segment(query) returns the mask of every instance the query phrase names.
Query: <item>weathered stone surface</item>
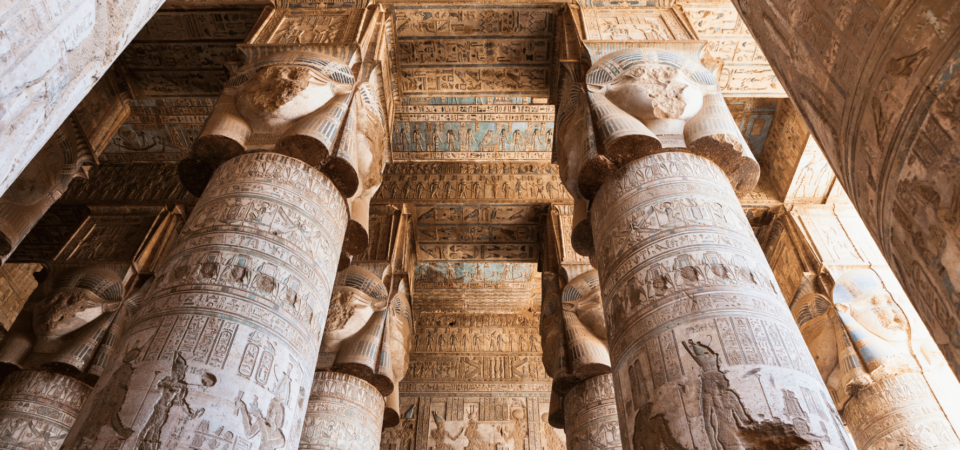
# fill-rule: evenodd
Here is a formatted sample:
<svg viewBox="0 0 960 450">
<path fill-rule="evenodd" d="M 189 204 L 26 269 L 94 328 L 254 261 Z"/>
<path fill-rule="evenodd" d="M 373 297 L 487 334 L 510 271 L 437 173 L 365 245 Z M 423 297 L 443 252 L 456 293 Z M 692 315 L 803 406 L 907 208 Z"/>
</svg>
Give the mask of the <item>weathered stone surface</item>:
<svg viewBox="0 0 960 450">
<path fill-rule="evenodd" d="M 941 405 L 932 387 L 945 380 L 936 376 L 936 371 L 949 370 L 938 348 L 923 330 L 914 330 L 902 304 L 898 304 L 875 272 L 861 269 L 848 272 L 838 280 L 832 300 L 820 294 L 808 294 L 792 304 L 792 310 L 806 342 L 815 356 L 818 368 L 858 448 L 880 449 L 894 443 L 915 448 L 941 448 L 960 445 L 957 435 L 945 413 L 949 405 Z M 953 379 L 953 393 L 958 390 Z M 939 386 L 940 390 L 952 386 Z"/>
<path fill-rule="evenodd" d="M 85 177 L 90 166 L 97 162 L 83 138 L 82 133 L 74 120 L 69 119 L 55 134 L 53 139 L 44 146 L 0 198 L 0 264 L 6 261 L 44 214 L 62 195 L 75 177 Z"/>
<path fill-rule="evenodd" d="M 957 219 L 958 185 L 955 150 L 958 139 L 957 91 L 960 83 L 954 73 L 958 56 L 960 5 L 935 1 L 843 2 L 826 5 L 804 2 L 788 7 L 786 3 L 738 0 L 733 2 L 770 61 L 860 214 L 907 291 L 915 294 L 918 310 L 935 334 L 950 339 L 945 355 L 955 368 L 960 367 L 960 341 L 956 341 L 960 276 L 960 224 Z"/>
<path fill-rule="evenodd" d="M 569 449 L 585 449 L 592 448 L 610 450 L 621 449 L 621 439 L 616 407 L 612 375 L 608 374 L 587 379 L 570 390 L 564 398 L 564 431 Z M 633 448 L 642 448 L 644 446 L 635 444 Z"/>
<path fill-rule="evenodd" d="M 368 383 L 354 376 L 342 373 L 323 371 L 317 371 L 314 377 L 298 449 L 332 449 L 343 450 L 379 448 L 384 407 L 384 398 L 378 390 Z"/>
<path fill-rule="evenodd" d="M 220 166 L 183 230 L 179 242 L 159 272 L 149 299 L 117 345 L 123 357 L 114 359 L 94 392 L 87 408 L 64 445 L 70 449 L 131 439 L 146 447 L 170 442 L 175 448 L 186 448 L 196 434 L 212 441 L 225 440 L 223 433 L 209 433 L 224 428 L 233 442 L 290 448 L 299 438 L 302 416 L 326 318 L 327 306 L 347 217 L 343 199 L 323 174 L 299 161 L 281 155 L 262 153 L 240 156 Z M 140 409 L 124 407 L 145 402 L 154 406 Z M 126 390 L 114 389 L 117 384 L 129 386 Z"/>
<path fill-rule="evenodd" d="M 71 377 L 46 371 L 37 371 L 28 370 L 15 373 L 6 378 L 0 391 L 0 434 L 3 438 L 5 447 L 9 449 L 40 450 L 56 450 L 60 447 L 67 433 L 73 426 L 84 402 L 91 391 L 91 387 Z"/>
<path fill-rule="evenodd" d="M 597 253 L 593 259 L 600 275 L 624 448 L 638 448 L 633 444 L 675 446 L 820 445 L 826 448 L 844 448 L 845 432 L 837 427 L 822 382 L 776 286 L 775 281 L 723 171 L 704 157 L 672 152 L 644 157 L 624 166 L 599 190 L 591 211 Z M 803 397 L 808 408 L 794 410 L 788 400 Z"/>
<path fill-rule="evenodd" d="M 0 324 L 6 332 L 10 329 L 12 324 L 33 291 L 39 285 L 34 274 L 42 269 L 41 265 L 34 263 L 17 264 L 7 263 L 0 267 Z"/>
<path fill-rule="evenodd" d="M 0 26 L 4 31 L 0 39 L 0 75 L 4 79 L 0 95 L 0 159 L 6 162 L 0 175 L 0 192 L 5 192 L 47 141 L 105 72 L 163 2 L 156 0 L 124 2 L 97 2 L 93 0 L 77 0 L 66 2 L 49 2 L 17 1 L 6 4 L 0 12 Z"/>
</svg>

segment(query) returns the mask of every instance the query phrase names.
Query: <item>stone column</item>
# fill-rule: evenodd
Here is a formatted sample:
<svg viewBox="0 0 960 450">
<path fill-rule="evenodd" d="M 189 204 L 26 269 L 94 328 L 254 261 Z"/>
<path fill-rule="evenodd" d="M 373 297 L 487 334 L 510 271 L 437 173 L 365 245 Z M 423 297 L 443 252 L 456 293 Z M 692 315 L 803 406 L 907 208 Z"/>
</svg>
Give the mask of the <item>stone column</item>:
<svg viewBox="0 0 960 450">
<path fill-rule="evenodd" d="M 960 446 L 956 430 L 948 417 L 957 408 L 952 404 L 960 390 L 955 377 L 944 377 L 938 372 L 950 372 L 939 350 L 925 330 L 915 328 L 919 321 L 908 302 L 897 301 L 874 270 L 860 269 L 847 272 L 837 280 L 832 299 L 817 293 L 805 294 L 791 306 L 801 331 L 817 362 L 817 366 L 845 423 L 858 447 L 862 449 L 876 449 L 894 446 L 921 449 L 943 448 Z"/>
<path fill-rule="evenodd" d="M 338 273 L 332 296 L 315 379 L 325 384 L 319 388 L 315 387 L 311 394 L 307 417 L 300 443 L 300 449 L 330 449 L 379 448 L 382 429 L 399 424 L 399 383 L 405 374 L 408 363 L 409 339 L 412 323 L 406 292 L 397 292 L 388 302 L 388 291 L 378 275 L 363 267 L 354 265 Z M 393 404 L 385 403 L 392 398 Z M 405 290 L 405 283 L 400 285 Z"/>
<path fill-rule="evenodd" d="M 599 280 L 596 271 L 586 265 L 586 271 L 569 282 L 558 297 L 547 285 L 554 283 L 555 274 L 544 274 L 545 293 L 541 322 L 541 333 L 544 345 L 544 365 L 553 379 L 551 409 L 548 420 L 551 425 L 564 430 L 568 449 L 577 449 L 586 446 L 600 446 L 605 449 L 622 449 L 614 392 L 603 310 L 601 303 Z M 562 272 L 569 273 L 575 270 L 567 264 Z M 548 239 L 554 235 L 548 231 Z"/>
<path fill-rule="evenodd" d="M 564 421 L 564 429 L 568 449 L 593 448 L 600 448 L 613 450 L 622 448 L 621 444 L 620 429 L 617 419 L 617 414 L 612 375 L 608 374 L 590 378 L 574 386 L 564 397 L 563 403 Z"/>
<path fill-rule="evenodd" d="M 115 341 L 143 296 L 140 288 L 123 300 L 121 279 L 115 272 L 101 268 L 62 270 L 53 269 L 48 281 L 39 288 L 15 322 L 9 334 L 0 347 L 0 361 L 5 369 L 17 370 L 6 377 L 0 390 L 0 435 L 11 448 L 35 449 L 39 448 L 58 449 L 77 418 L 81 408 L 104 369 L 104 363 L 115 351 Z"/>
<path fill-rule="evenodd" d="M 45 371 L 24 370 L 10 375 L 0 389 L 0 436 L 3 440 L 5 448 L 30 450 L 45 449 L 59 449 L 64 437 L 74 424 L 81 407 L 91 390 L 90 386 L 74 378 L 61 374 Z"/>
<path fill-rule="evenodd" d="M 344 199 L 323 173 L 292 157 L 269 153 L 251 153 L 232 158 L 217 169 L 181 233 L 179 242 L 159 271 L 150 297 L 118 344 L 123 360 L 114 360 L 105 375 L 109 383 L 100 383 L 64 446 L 69 449 L 133 442 L 136 448 L 158 448 L 161 443 L 183 449 L 196 439 L 223 440 L 227 432 L 236 444 L 277 448 L 298 440 L 306 395 L 310 387 L 347 216 Z"/>
<path fill-rule="evenodd" d="M 960 78 L 954 74 L 960 58 L 960 9 L 956 3 L 933 0 L 907 0 L 836 2 L 830 3 L 736 0 L 732 1 L 816 139 L 837 176 L 906 291 L 912 295 L 919 313 L 941 346 L 955 373 L 960 373 L 960 246 L 960 171 L 955 170 L 960 150 Z"/>
<path fill-rule="evenodd" d="M 737 199 L 737 193 L 749 193 L 757 179 L 758 167 L 719 95 L 713 76 L 696 61 L 664 50 L 636 49 L 615 52 L 598 59 L 580 82 L 576 66 L 565 70 L 559 116 L 572 123 L 578 117 L 589 125 L 583 132 L 597 134 L 579 144 L 570 136 L 557 144 L 562 151 L 561 170 L 575 179 L 580 195 L 592 201 L 586 228 L 593 239 L 584 246 L 599 274 L 623 447 L 633 449 L 794 447 L 848 448 L 843 431 L 833 426 L 836 412 L 826 400 L 825 389 Z"/>
<path fill-rule="evenodd" d="M 299 449 L 378 449 L 380 445 L 385 399 L 378 390 L 364 380 L 348 374 L 326 371 L 318 371 L 315 375 L 302 435 L 301 434 Z"/>
<path fill-rule="evenodd" d="M 382 120 L 379 91 L 379 62 L 369 49 L 381 43 L 382 9 L 336 11 L 277 8 L 270 10 L 242 48 L 246 61 L 227 85 L 189 155 L 177 165 L 181 183 L 200 199 L 158 274 L 152 293 L 118 345 L 126 359 L 114 358 L 107 374 L 112 382 L 98 385 L 65 443 L 65 448 L 190 448 L 198 446 L 274 449 L 294 447 L 299 440 L 325 325 L 330 296 L 350 216 L 347 201 L 382 171 L 383 151 L 375 139 L 360 140 L 358 135 L 378 127 L 362 124 Z M 314 41 L 280 42 L 303 23 L 339 23 L 341 34 L 312 33 Z"/>
<path fill-rule="evenodd" d="M 591 214 L 596 250 L 607 319 L 622 428 L 628 429 L 636 450 L 660 443 L 669 447 L 709 444 L 718 449 L 761 444 L 785 446 L 819 444 L 832 448 L 843 448 L 841 431 L 820 426 L 833 424 L 831 404 L 825 403 L 823 384 L 782 299 L 769 268 L 724 173 L 708 159 L 684 153 L 672 152 L 639 158 L 616 171 L 595 197 Z M 796 407 L 797 398 L 803 398 L 804 408 Z"/>
</svg>

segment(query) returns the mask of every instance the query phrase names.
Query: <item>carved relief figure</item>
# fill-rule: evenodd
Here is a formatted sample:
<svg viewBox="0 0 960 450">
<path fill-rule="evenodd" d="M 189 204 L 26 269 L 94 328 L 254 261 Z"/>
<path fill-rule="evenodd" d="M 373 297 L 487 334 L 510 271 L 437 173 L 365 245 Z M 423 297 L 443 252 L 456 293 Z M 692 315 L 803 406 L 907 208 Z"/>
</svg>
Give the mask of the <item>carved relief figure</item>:
<svg viewBox="0 0 960 450">
<path fill-rule="evenodd" d="M 725 374 L 719 370 L 719 356 L 709 347 L 700 343 L 691 341 L 683 342 L 684 347 L 700 368 L 701 391 L 700 395 L 701 405 L 705 429 L 713 450 L 736 449 L 745 448 L 740 436 L 742 427 L 755 423 L 753 419 L 748 415 L 738 394 L 730 388 L 730 384 Z M 642 416 L 638 412 L 638 418 Z"/>
<path fill-rule="evenodd" d="M 161 435 L 164 427 L 168 421 L 170 413 L 173 407 L 178 406 L 184 409 L 190 420 L 204 415 L 204 407 L 194 411 L 186 400 L 189 389 L 188 385 L 184 379 L 188 368 L 187 363 L 179 351 L 173 361 L 171 375 L 166 376 L 158 382 L 156 387 L 160 391 L 160 395 L 153 407 L 153 411 L 146 422 L 138 437 L 137 450 L 159 450 L 162 444 Z"/>
</svg>

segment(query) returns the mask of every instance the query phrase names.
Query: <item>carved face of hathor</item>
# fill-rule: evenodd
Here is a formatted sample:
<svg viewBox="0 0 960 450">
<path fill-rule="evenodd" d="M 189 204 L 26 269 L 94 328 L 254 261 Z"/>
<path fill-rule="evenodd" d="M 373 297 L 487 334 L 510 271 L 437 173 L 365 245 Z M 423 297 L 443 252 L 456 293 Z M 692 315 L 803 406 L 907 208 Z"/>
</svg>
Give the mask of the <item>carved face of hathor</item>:
<svg viewBox="0 0 960 450">
<path fill-rule="evenodd" d="M 273 65 L 258 69 L 252 78 L 241 86 L 237 98 L 237 107 L 239 112 L 251 125 L 255 130 L 260 129 L 267 132 L 280 132 L 289 124 L 319 109 L 342 90 L 338 84 L 311 68 L 300 66 Z"/>
<path fill-rule="evenodd" d="M 868 331 L 880 337 L 889 342 L 895 342 L 906 341 L 909 337 L 907 318 L 887 291 L 875 293 L 864 298 L 860 298 L 843 306 L 856 321 Z"/>
<path fill-rule="evenodd" d="M 34 324 L 34 329 L 38 336 L 51 337 L 62 336 L 77 330 L 99 317 L 104 313 L 116 310 L 119 305 L 115 303 L 106 302 L 95 294 L 85 289 L 77 288 L 69 288 L 56 291 L 38 304 L 33 318 Z"/>
<path fill-rule="evenodd" d="M 678 69 L 665 65 L 637 64 L 627 69 L 605 86 L 603 92 L 607 99 L 622 110 L 639 120 L 655 134 L 683 135 L 684 124 L 699 112 L 703 104 L 703 93 L 699 85 Z"/>
</svg>

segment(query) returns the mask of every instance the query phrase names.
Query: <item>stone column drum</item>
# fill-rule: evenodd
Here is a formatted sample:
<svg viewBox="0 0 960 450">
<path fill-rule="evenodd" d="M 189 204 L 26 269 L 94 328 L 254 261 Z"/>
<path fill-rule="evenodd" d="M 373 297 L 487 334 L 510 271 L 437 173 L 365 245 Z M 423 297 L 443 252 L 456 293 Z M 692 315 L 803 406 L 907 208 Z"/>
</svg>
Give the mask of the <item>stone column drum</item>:
<svg viewBox="0 0 960 450">
<path fill-rule="evenodd" d="M 832 299 L 817 293 L 808 294 L 795 301 L 792 309 L 803 336 L 814 355 L 819 371 L 859 450 L 877 450 L 892 448 L 931 449 L 960 447 L 960 441 L 950 419 L 959 388 L 941 353 L 923 327 L 905 299 L 897 301 L 893 292 L 887 290 L 877 273 L 869 269 L 851 270 L 838 278 L 832 292 Z"/>
<path fill-rule="evenodd" d="M 64 438 L 75 422 L 80 409 L 91 390 L 90 386 L 73 378 L 64 375 L 43 371 L 24 370 L 12 374 L 6 379 L 0 392 L 0 438 L 5 449 L 46 450 L 59 448 Z"/>
<path fill-rule="evenodd" d="M 379 449 L 380 445 L 383 417 L 385 405 L 384 398 L 376 388 L 367 382 L 357 377 L 342 373 L 326 371 L 317 371 L 314 378 L 299 448 L 303 450 L 310 449 Z"/>
<path fill-rule="evenodd" d="M 709 159 L 685 153 L 667 152 L 637 158 L 613 173 L 600 188 L 592 204 L 591 217 L 595 249 L 593 261 L 599 272 L 621 428 L 635 449 L 682 449 L 795 448 L 818 444 L 822 448 L 846 448 L 844 432 L 836 427 L 832 405 L 808 350 L 780 294 L 771 271 L 743 213 L 727 175 Z"/>
<path fill-rule="evenodd" d="M 183 449 L 199 447 L 277 449 L 294 449 L 298 442 L 346 224 L 347 216 L 344 199 L 324 174 L 297 159 L 272 153 L 247 153 L 227 161 L 216 170 L 180 236 L 180 240 L 158 273 L 153 289 L 118 345 L 121 358 L 114 358 L 84 408 L 63 447 L 69 449 Z"/>
<path fill-rule="evenodd" d="M 608 374 L 591 378 L 578 384 L 564 396 L 564 419 L 567 448 L 573 450 L 598 448 L 608 450 L 621 449 L 621 439 L 616 406 L 612 375 Z"/>
</svg>

